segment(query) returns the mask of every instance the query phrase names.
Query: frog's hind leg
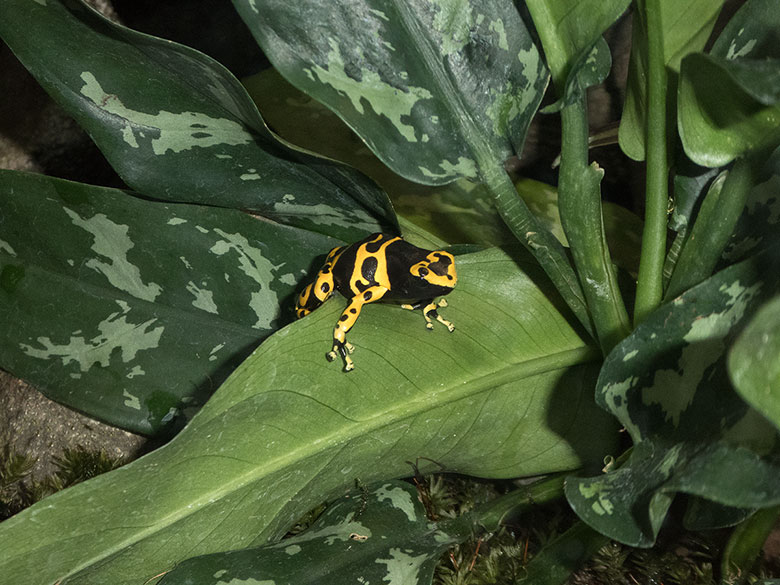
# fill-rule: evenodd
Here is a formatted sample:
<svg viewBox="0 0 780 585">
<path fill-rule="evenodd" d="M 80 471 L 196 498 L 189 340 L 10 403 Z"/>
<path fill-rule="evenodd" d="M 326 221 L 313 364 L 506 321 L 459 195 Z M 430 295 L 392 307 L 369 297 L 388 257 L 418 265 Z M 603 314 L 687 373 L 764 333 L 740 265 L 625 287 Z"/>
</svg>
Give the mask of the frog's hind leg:
<svg viewBox="0 0 780 585">
<path fill-rule="evenodd" d="M 430 330 L 434 329 L 432 319 L 435 319 L 446 326 L 450 332 L 454 331 L 455 327 L 451 322 L 445 319 L 438 313 L 437 309 L 440 307 L 445 307 L 449 305 L 446 300 L 442 299 L 437 303 L 432 299 L 428 299 L 412 304 L 402 304 L 401 307 L 408 310 L 422 309 L 423 315 L 426 321 L 426 327 Z"/>
<path fill-rule="evenodd" d="M 318 273 L 315 281 L 305 287 L 296 299 L 295 314 L 298 319 L 302 318 L 316 309 L 332 296 L 335 291 L 334 279 L 332 269 L 335 262 L 343 249 L 343 247 L 335 248 L 329 253 L 325 263 Z"/>
<path fill-rule="evenodd" d="M 355 347 L 346 340 L 346 335 L 354 325 L 357 320 L 364 305 L 378 300 L 388 292 L 387 288 L 379 286 L 374 286 L 368 288 L 358 295 L 352 298 L 340 317 L 334 329 L 332 350 L 326 354 L 327 360 L 334 361 L 339 354 L 345 363 L 344 371 L 351 371 L 354 367 L 354 363 L 349 354 L 353 353 Z"/>
</svg>

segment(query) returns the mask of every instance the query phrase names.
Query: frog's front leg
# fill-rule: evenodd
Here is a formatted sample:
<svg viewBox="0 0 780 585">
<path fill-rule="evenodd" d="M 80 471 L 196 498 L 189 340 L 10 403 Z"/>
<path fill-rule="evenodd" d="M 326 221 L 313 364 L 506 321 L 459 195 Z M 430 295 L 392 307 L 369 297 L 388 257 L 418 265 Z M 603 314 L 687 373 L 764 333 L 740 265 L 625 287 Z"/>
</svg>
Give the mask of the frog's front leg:
<svg viewBox="0 0 780 585">
<path fill-rule="evenodd" d="M 334 330 L 332 350 L 325 355 L 329 361 L 334 361 L 339 354 L 345 362 L 344 371 L 350 371 L 354 368 L 354 364 L 349 355 L 354 351 L 354 346 L 346 341 L 346 335 L 354 325 L 357 320 L 364 305 L 379 300 L 388 292 L 387 288 L 380 286 L 374 286 L 368 288 L 363 292 L 352 298 L 340 317 Z"/>
<path fill-rule="evenodd" d="M 445 299 L 441 299 L 438 303 L 432 299 L 428 299 L 412 304 L 402 304 L 401 307 L 408 310 L 414 310 L 422 308 L 423 315 L 426 321 L 426 326 L 429 330 L 433 329 L 432 317 L 446 326 L 450 332 L 454 331 L 455 327 L 451 322 L 445 319 L 438 313 L 437 309 L 440 307 L 446 307 L 448 304 Z"/>
</svg>

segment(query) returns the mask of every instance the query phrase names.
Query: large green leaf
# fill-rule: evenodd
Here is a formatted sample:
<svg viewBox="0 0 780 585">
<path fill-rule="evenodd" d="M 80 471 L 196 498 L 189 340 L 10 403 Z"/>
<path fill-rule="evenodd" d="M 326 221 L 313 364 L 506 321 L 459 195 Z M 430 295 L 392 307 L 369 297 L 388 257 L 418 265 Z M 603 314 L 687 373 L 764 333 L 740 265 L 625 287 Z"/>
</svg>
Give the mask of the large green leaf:
<svg viewBox="0 0 780 585">
<path fill-rule="evenodd" d="M 118 190 L 95 187 L 11 171 L 0 171 L 0 342 L 0 367 L 32 383 L 48 396 L 118 426 L 144 433 L 154 433 L 187 408 L 197 408 L 254 347 L 272 332 L 291 320 L 290 299 L 313 258 L 340 242 L 315 233 L 253 218 L 236 210 L 147 201 Z"/>
<path fill-rule="evenodd" d="M 445 315 L 458 327 L 452 334 L 443 327 L 427 332 L 421 316 L 389 305 L 368 305 L 348 337 L 355 346 L 355 370 L 349 373 L 324 358 L 343 304 L 333 301 L 273 335 L 241 365 L 183 431 L 164 447 L 128 465 L 46 499 L 0 525 L 0 572 L 6 580 L 30 583 L 134 585 L 173 567 L 176 562 L 200 554 L 257 546 L 283 534 L 290 524 L 315 504 L 338 493 L 357 478 L 366 483 L 409 474 L 409 461 L 419 461 L 422 472 L 435 468 L 481 476 L 508 477 L 570 469 L 600 457 L 614 446 L 614 428 L 592 401 L 593 363 L 599 353 L 584 344 L 557 309 L 548 285 L 538 288 L 534 281 L 547 282 L 534 262 L 522 262 L 523 270 L 497 249 L 458 257 L 459 285 L 450 295 Z"/>
<path fill-rule="evenodd" d="M 381 162 L 337 115 L 290 84 L 273 68 L 242 80 L 271 128 L 285 139 L 298 146 L 347 163 L 362 171 L 379 183 L 389 195 L 398 214 L 449 243 L 472 243 L 492 245 L 500 245 L 516 241 L 496 211 L 489 193 L 484 186 L 462 179 L 446 185 L 436 186 L 421 185 L 400 177 Z M 536 211 L 527 197 L 526 202 Z"/>
<path fill-rule="evenodd" d="M 337 160 L 347 162 L 378 181 L 388 193 L 398 214 L 451 244 L 466 243 L 500 246 L 512 243 L 516 240 L 499 215 L 485 186 L 462 179 L 444 186 L 423 186 L 404 179 L 392 172 L 375 157 L 341 119 L 329 110 L 288 83 L 272 68 L 243 81 L 270 126 L 285 139 L 301 147 L 319 152 Z M 635 272 L 638 264 L 639 235 L 642 230 L 641 219 L 622 207 L 604 201 L 603 205 L 605 229 L 613 257 L 619 266 Z M 515 188 L 541 224 L 563 244 L 568 245 L 560 224 L 556 190 L 547 184 L 529 179 L 515 181 Z"/>
<path fill-rule="evenodd" d="M 660 8 L 660 20 L 663 32 L 663 62 L 667 71 L 670 94 L 674 96 L 681 60 L 686 55 L 703 49 L 713 29 L 724 0 L 689 0 L 683 3 L 676 0 L 662 0 L 656 3 Z M 646 0 L 640 0 L 636 2 L 637 8 L 634 12 L 632 42 L 626 98 L 619 130 L 619 140 L 621 148 L 633 160 L 645 160 L 645 136 L 647 121 L 646 95 L 647 91 L 647 27 L 644 16 Z"/>
<path fill-rule="evenodd" d="M 430 585 L 442 553 L 453 545 L 487 532 L 497 531 L 508 518 L 516 518 L 525 511 L 561 497 L 564 479 L 558 474 L 522 487 L 453 517 L 445 517 L 434 522 L 427 519 L 419 491 L 407 482 L 389 481 L 366 487 L 361 485 L 329 506 L 302 534 L 260 547 L 212 554 L 185 560 L 164 577 L 161 583 L 168 585 L 202 583 L 233 583 L 239 580 L 244 585 L 275 583 L 293 585 L 332 583 L 386 583 Z M 542 559 L 547 570 L 552 563 L 559 574 L 562 563 L 570 568 L 576 558 L 582 558 L 590 551 L 580 543 L 606 538 L 586 528 L 588 535 L 580 528 L 577 534 L 570 535 L 535 557 L 528 566 L 529 576 Z"/>
<path fill-rule="evenodd" d="M 656 311 L 606 358 L 597 386 L 597 402 L 615 415 L 626 428 L 635 444 L 629 461 L 617 470 L 596 478 L 572 480 L 567 484 L 566 494 L 575 511 L 594 528 L 620 541 L 637 546 L 651 546 L 675 493 L 681 491 L 732 507 L 762 507 L 780 503 L 780 462 L 760 456 L 770 452 L 777 438 L 775 430 L 731 388 L 726 371 L 726 349 L 761 303 L 780 289 L 780 260 L 771 250 L 722 271 Z"/>
<path fill-rule="evenodd" d="M 253 210 L 269 218 L 353 241 L 371 232 L 397 229 L 387 198 L 371 181 L 349 168 L 299 153 L 281 144 L 271 135 L 242 86 L 226 69 L 208 57 L 192 49 L 127 29 L 107 20 L 81 2 L 9 0 L 0 3 L 0 35 L 47 91 L 85 128 L 126 183 L 144 195 L 165 200 L 191 202 Z"/>
<path fill-rule="evenodd" d="M 365 492 L 354 491 L 335 502 L 304 533 L 277 543 L 257 548 L 213 554 L 186 560 L 163 578 L 162 585 L 221 584 L 239 582 L 245 585 L 260 585 L 272 583 L 295 585 L 320 585 L 324 583 L 388 583 L 430 585 L 438 559 L 449 547 L 470 537 L 472 533 L 468 524 L 434 523 L 428 521 L 416 489 L 406 482 L 394 481 L 380 484 Z"/>
<path fill-rule="evenodd" d="M 736 389 L 744 399 L 773 423 L 776 427 L 780 428 L 780 296 L 777 296 L 761 308 L 737 340 L 731 349 L 728 360 L 729 373 Z"/>
<path fill-rule="evenodd" d="M 780 13 L 774 0 L 750 0 L 738 11 L 715 42 L 709 55 L 694 53 L 685 58 L 682 63 L 678 102 L 680 135 L 687 155 L 698 164 L 710 167 L 718 167 L 752 151 L 780 143 L 780 48 L 777 42 L 777 35 L 780 28 Z"/>
<path fill-rule="evenodd" d="M 322 1 L 234 0 L 235 6 L 276 68 L 294 85 L 335 111 L 369 146 L 385 164 L 404 177 L 424 184 L 445 184 L 460 178 L 476 179 L 522 149 L 526 131 L 540 101 L 548 79 L 545 66 L 513 2 L 506 0 L 465 0 L 454 3 L 437 0 L 417 3 L 369 0 Z"/>
<path fill-rule="evenodd" d="M 561 244 L 537 221 L 517 194 L 502 165 L 510 155 L 520 153 L 530 121 L 536 110 L 548 80 L 547 70 L 518 11 L 510 0 L 464 0 L 454 4 L 438 0 L 422 3 L 361 0 L 281 2 L 277 0 L 234 0 L 234 4 L 277 69 L 292 83 L 339 114 L 391 169 L 408 179 L 427 184 L 446 184 L 463 177 L 484 183 L 511 232 L 534 254 L 576 317 L 589 332 L 593 329 L 579 282 Z"/>
</svg>

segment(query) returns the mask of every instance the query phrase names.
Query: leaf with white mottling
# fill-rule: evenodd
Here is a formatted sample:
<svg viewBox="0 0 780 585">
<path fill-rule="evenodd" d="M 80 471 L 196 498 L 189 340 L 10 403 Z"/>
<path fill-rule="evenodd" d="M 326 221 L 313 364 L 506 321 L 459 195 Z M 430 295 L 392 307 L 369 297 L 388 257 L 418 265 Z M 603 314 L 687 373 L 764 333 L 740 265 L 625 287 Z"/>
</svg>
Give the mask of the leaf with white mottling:
<svg viewBox="0 0 780 585">
<path fill-rule="evenodd" d="M 455 3 L 433 0 L 416 3 L 367 0 L 322 1 L 234 0 L 234 4 L 271 61 L 291 83 L 331 108 L 362 138 L 387 166 L 406 178 L 425 184 L 445 184 L 460 178 L 475 179 L 501 165 L 504 160 L 522 149 L 528 125 L 538 106 L 548 80 L 546 69 L 529 33 L 514 5 L 506 0 L 462 0 Z"/>
<path fill-rule="evenodd" d="M 629 433 L 635 444 L 629 461 L 619 469 L 597 478 L 569 480 L 566 490 L 568 500 L 580 517 L 604 534 L 633 546 L 652 546 L 675 492 L 681 491 L 732 507 L 765 507 L 780 502 L 780 484 L 775 480 L 780 469 L 776 460 L 765 456 L 772 450 L 777 438 L 775 429 L 731 388 L 726 369 L 727 349 L 764 300 L 780 291 L 780 260 L 773 249 L 724 270 L 652 313 L 636 330 L 607 356 L 597 386 L 597 402 L 616 416 Z"/>
<path fill-rule="evenodd" d="M 753 186 L 748 195 L 744 208 L 723 252 L 720 267 L 735 263 L 751 255 L 780 244 L 780 147 L 769 158 L 757 179 L 757 184 Z"/>
<path fill-rule="evenodd" d="M 608 414 L 596 408 L 591 399 L 599 351 L 587 347 L 556 306 L 557 299 L 536 263 L 490 250 L 457 257 L 459 282 L 442 313 L 458 327 L 451 334 L 443 326 L 427 331 L 422 316 L 391 305 L 368 304 L 349 335 L 356 367 L 349 373 L 324 358 L 344 304 L 333 300 L 268 338 L 235 372 L 171 442 L 140 460 L 51 496 L 0 525 L 0 572 L 7 580 L 43 585 L 62 579 L 62 585 L 137 585 L 193 556 L 259 546 L 282 536 L 296 519 L 323 500 L 339 496 L 357 478 L 366 485 L 410 474 L 407 461 L 419 460 L 421 473 L 440 469 L 432 460 L 452 472 L 488 477 L 514 477 L 571 469 L 599 459 L 614 446 L 617 434 Z"/>
<path fill-rule="evenodd" d="M 251 210 L 271 219 L 348 240 L 356 240 L 373 232 L 398 229 L 387 197 L 365 176 L 345 166 L 299 152 L 282 144 L 270 133 L 242 85 L 220 64 L 193 49 L 130 30 L 109 21 L 81 2 L 5 0 L 0 5 L 0 36 L 47 91 L 84 127 L 125 182 L 141 194 L 163 200 L 205 204 Z"/>
<path fill-rule="evenodd" d="M 261 585 L 273 582 L 299 585 L 344 582 L 368 583 L 430 584 L 440 555 L 453 545 L 470 537 L 472 533 L 467 523 L 458 523 L 459 531 L 452 531 L 452 523 L 432 523 L 427 520 L 416 489 L 407 482 L 391 481 L 363 491 L 354 491 L 335 502 L 302 534 L 262 547 L 201 556 L 183 561 L 162 579 L 161 585 L 183 585 L 190 584 L 215 585 L 239 582 L 243 585 Z"/>
<path fill-rule="evenodd" d="M 264 338 L 291 319 L 290 299 L 310 267 L 310 259 L 341 243 L 315 233 L 255 219 L 235 210 L 146 201 L 119 190 L 87 186 L 37 175 L 0 171 L 0 342 L 0 366 L 31 383 L 49 397 L 115 425 L 152 435 L 187 411 L 199 407 L 230 371 Z"/>
</svg>

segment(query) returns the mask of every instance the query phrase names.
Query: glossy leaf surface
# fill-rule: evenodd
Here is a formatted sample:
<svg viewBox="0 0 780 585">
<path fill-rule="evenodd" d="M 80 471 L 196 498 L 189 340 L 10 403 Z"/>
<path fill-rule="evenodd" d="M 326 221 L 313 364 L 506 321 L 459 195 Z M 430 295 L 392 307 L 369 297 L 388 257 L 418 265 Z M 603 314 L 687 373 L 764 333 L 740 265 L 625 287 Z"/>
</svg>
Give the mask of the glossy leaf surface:
<svg viewBox="0 0 780 585">
<path fill-rule="evenodd" d="M 592 405 L 593 363 L 599 353 L 586 346 L 548 298 L 552 293 L 533 284 L 542 274 L 533 262 L 517 264 L 496 250 L 457 257 L 459 282 L 442 313 L 457 325 L 454 334 L 441 327 L 427 332 L 422 316 L 387 305 L 368 305 L 348 338 L 355 346 L 355 370 L 348 373 L 324 358 L 343 303 L 333 301 L 270 337 L 233 374 L 183 431 L 164 447 L 118 470 L 54 495 L 0 525 L 0 575 L 35 585 L 62 579 L 62 584 L 121 585 L 142 582 L 193 556 L 260 545 L 281 536 L 298 517 L 324 499 L 337 495 L 357 478 L 365 484 L 410 474 L 409 461 L 419 460 L 422 473 L 435 467 L 426 457 L 450 471 L 488 477 L 511 477 L 570 469 L 603 456 L 617 436 L 607 414 Z"/>
<path fill-rule="evenodd" d="M 11 171 L 0 171 L 0 342 L 0 366 L 36 386 L 49 397 L 115 425 L 151 435 L 188 409 L 198 408 L 235 367 L 265 337 L 292 319 L 290 300 L 313 259 L 341 242 L 315 233 L 253 218 L 237 210 L 147 201 L 126 192 Z"/>
<path fill-rule="evenodd" d="M 220 64 L 195 50 L 114 24 L 80 2 L 8 0 L 0 4 L 0 35 L 37 80 L 87 131 L 126 183 L 143 195 L 165 200 L 198 203 L 251 210 L 269 218 L 348 240 L 357 240 L 372 232 L 398 229 L 386 195 L 364 176 L 351 169 L 289 149 L 272 136 L 240 83 Z"/>
<path fill-rule="evenodd" d="M 780 297 L 775 297 L 762 307 L 739 337 L 730 351 L 728 359 L 729 373 L 736 389 L 743 398 L 777 427 L 780 428 Z"/>
<path fill-rule="evenodd" d="M 294 85 L 335 111 L 369 146 L 387 166 L 408 179 L 425 184 L 445 184 L 460 178 L 476 179 L 521 150 L 529 123 L 540 101 L 548 79 L 546 69 L 526 27 L 512 2 L 505 0 L 469 0 L 455 4 L 436 0 L 417 3 L 400 1 L 346 0 L 339 2 L 308 0 L 291 3 L 279 0 L 234 0 L 234 4 L 274 66 Z"/>
<path fill-rule="evenodd" d="M 435 524 L 427 520 L 416 489 L 407 482 L 391 481 L 364 492 L 354 491 L 332 504 L 304 533 L 267 546 L 199 557 L 182 562 L 161 581 L 161 585 L 183 585 L 190 584 L 215 585 L 239 582 L 245 585 L 259 585 L 271 583 L 298 585 L 330 583 L 405 583 L 430 584 L 440 555 L 452 545 L 469 537 L 471 532 L 468 528 L 455 533 L 448 531 L 446 523 Z"/>
<path fill-rule="evenodd" d="M 730 21 L 718 38 L 709 54 L 693 54 L 685 58 L 682 64 L 678 105 L 680 135 L 687 155 L 696 163 L 710 167 L 721 166 L 756 149 L 776 146 L 780 140 L 780 47 L 777 42 L 777 32 L 780 28 L 780 13 L 772 0 L 751 0 L 744 5 Z"/>
<path fill-rule="evenodd" d="M 597 386 L 597 402 L 614 414 L 626 428 L 635 444 L 628 463 L 600 477 L 570 481 L 566 488 L 567 497 L 579 516 L 597 530 L 632 546 L 651 546 L 676 491 L 681 491 L 734 507 L 764 507 L 780 502 L 780 464 L 772 458 L 761 458 L 775 445 L 776 431 L 731 388 L 726 371 L 726 352 L 734 338 L 765 299 L 775 294 L 780 287 L 780 266 L 771 251 L 724 270 L 657 310 L 606 358 Z"/>
</svg>

